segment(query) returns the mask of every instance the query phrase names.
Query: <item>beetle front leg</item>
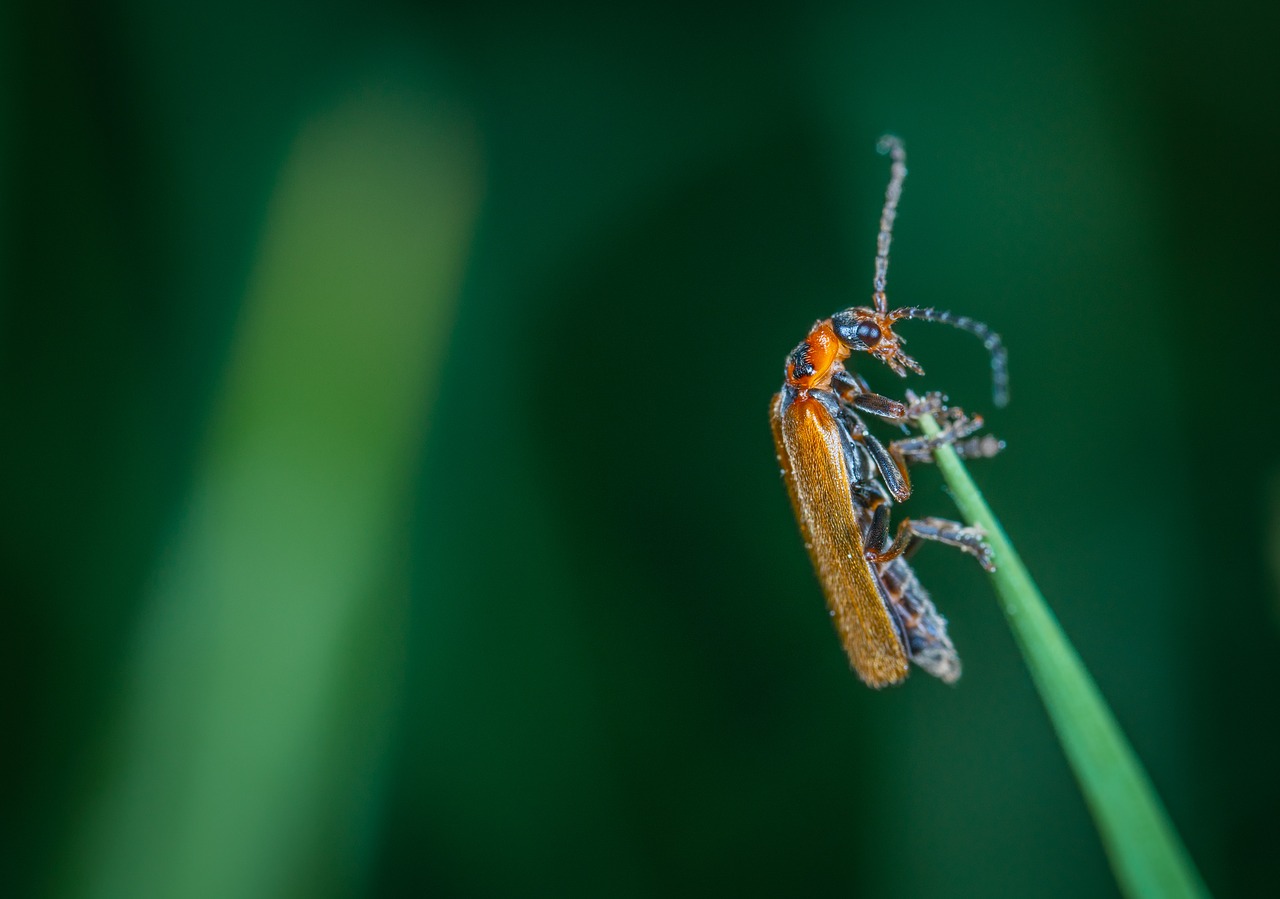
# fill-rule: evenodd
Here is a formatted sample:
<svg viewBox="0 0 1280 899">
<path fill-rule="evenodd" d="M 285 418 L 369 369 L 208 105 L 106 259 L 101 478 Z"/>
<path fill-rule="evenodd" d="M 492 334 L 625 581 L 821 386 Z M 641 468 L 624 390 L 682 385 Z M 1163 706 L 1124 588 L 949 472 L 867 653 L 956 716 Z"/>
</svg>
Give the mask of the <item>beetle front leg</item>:
<svg viewBox="0 0 1280 899">
<path fill-rule="evenodd" d="M 939 415 L 946 411 L 945 396 L 938 392 L 928 392 L 922 399 L 909 390 L 906 394 L 907 403 L 900 402 L 883 395 L 872 392 L 863 378 L 842 368 L 833 374 L 833 386 L 838 397 L 859 411 L 875 415 L 894 423 L 905 425 L 914 423 L 926 415 Z"/>
<path fill-rule="evenodd" d="M 947 408 L 945 404 L 947 397 L 936 391 L 927 392 L 923 397 L 918 397 L 912 390 L 907 390 L 905 396 L 907 403 L 902 418 L 904 422 L 913 424 L 923 417 L 930 415 L 938 415 L 946 412 Z"/>
<path fill-rule="evenodd" d="M 908 408 L 905 404 L 871 391 L 866 381 L 861 376 L 842 368 L 833 372 L 832 383 L 837 396 L 860 411 L 893 421 L 902 421 L 907 414 Z"/>
</svg>

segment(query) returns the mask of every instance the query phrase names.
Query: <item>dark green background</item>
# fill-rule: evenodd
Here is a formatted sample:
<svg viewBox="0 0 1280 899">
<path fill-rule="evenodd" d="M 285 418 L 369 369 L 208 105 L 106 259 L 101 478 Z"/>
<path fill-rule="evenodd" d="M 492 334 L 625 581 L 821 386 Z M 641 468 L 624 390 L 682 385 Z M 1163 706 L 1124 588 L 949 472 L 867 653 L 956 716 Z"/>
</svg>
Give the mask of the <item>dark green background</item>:
<svg viewBox="0 0 1280 899">
<path fill-rule="evenodd" d="M 208 882 L 247 896 L 747 895 L 1096 896 L 1115 892 L 1099 841 L 983 575 L 959 555 L 927 547 L 918 562 L 967 666 L 954 690 L 917 673 L 902 687 L 874 694 L 847 671 L 777 475 L 765 412 L 786 355 L 814 319 L 867 300 L 887 162 L 873 148 L 886 130 L 905 138 L 910 163 L 888 287 L 892 303 L 945 307 L 989 322 L 1010 347 L 1013 404 L 991 412 L 980 345 L 949 328 L 903 327 L 933 386 L 987 417 L 1008 452 L 972 469 L 1136 747 L 1212 891 L 1257 896 L 1280 877 L 1277 594 L 1280 512 L 1276 347 L 1280 119 L 1277 15 L 1257 4 L 782 4 L 755 12 L 646 3 L 437 7 L 398 3 L 103 4 L 22 0 L 0 10 L 0 417 L 4 432 L 0 530 L 5 783 L 0 892 L 15 896 L 219 895 Z M 144 757 L 118 736 L 147 690 L 174 681 L 173 706 L 199 714 L 204 692 L 185 693 L 186 648 L 158 668 L 137 661 L 163 594 L 181 610 L 187 594 L 155 587 L 202 484 L 229 382 L 252 404 L 255 380 L 231 377 L 272 206 L 300 133 L 335 103 L 359 110 L 368 96 L 413 116 L 440 102 L 469 137 L 474 214 L 459 213 L 460 285 L 411 385 L 404 489 L 378 507 L 377 569 L 356 586 L 359 635 L 322 665 L 328 713 L 293 731 L 293 698 L 250 657 L 216 670 L 244 675 L 220 705 L 217 734 L 298 741 L 299 793 L 261 791 L 177 719 L 162 716 Z M 281 578 L 256 608 L 285 627 L 230 635 L 286 669 L 307 639 L 275 639 L 337 566 L 332 553 L 287 529 L 312 579 Z M 228 820 L 207 824 L 202 803 L 168 792 L 201 750 L 217 778 L 181 787 L 227 804 Z M 954 515 L 936 476 L 924 473 L 910 510 Z M 374 236 L 369 278 L 407 253 Z M 351 496 L 301 497 L 341 524 Z M 400 178 L 373 144 L 355 146 L 392 185 Z M 111 803 L 130 770 L 144 802 Z M 862 369 L 887 393 L 908 386 L 882 370 Z M 252 869 L 216 835 L 253 843 Z M 167 833 L 210 833 L 174 853 Z M 305 305 L 277 322 L 307 334 Z M 239 691 L 267 699 L 241 721 Z M 363 234 L 361 196 L 351 197 L 350 227 Z M 338 416 L 359 444 L 362 418 Z"/>
</svg>

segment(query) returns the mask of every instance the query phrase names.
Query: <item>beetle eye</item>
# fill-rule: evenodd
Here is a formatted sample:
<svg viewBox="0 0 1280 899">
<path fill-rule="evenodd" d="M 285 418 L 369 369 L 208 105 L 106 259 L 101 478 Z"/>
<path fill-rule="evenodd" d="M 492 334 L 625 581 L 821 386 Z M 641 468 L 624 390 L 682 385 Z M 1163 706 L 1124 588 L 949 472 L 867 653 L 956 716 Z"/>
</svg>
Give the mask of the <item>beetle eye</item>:
<svg viewBox="0 0 1280 899">
<path fill-rule="evenodd" d="M 856 338 L 868 347 L 872 347 L 880 341 L 881 337 L 881 332 L 878 326 L 872 322 L 868 321 L 863 321 L 857 325 L 854 333 Z"/>
</svg>

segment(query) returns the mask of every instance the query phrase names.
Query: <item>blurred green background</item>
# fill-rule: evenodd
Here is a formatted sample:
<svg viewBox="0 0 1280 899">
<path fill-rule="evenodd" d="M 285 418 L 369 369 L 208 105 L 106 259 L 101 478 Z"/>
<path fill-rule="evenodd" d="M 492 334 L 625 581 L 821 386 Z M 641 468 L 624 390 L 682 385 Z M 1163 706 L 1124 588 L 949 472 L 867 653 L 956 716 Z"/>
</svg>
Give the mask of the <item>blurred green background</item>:
<svg viewBox="0 0 1280 899">
<path fill-rule="evenodd" d="M 0 355 L 4 805 L 0 893 L 20 897 L 199 897 L 620 895 L 1106 896 L 1116 891 L 1090 820 L 981 571 L 957 554 L 928 547 L 916 558 L 967 666 L 954 690 L 917 672 L 902 688 L 872 693 L 847 670 L 777 474 L 765 413 L 785 356 L 815 319 L 867 300 L 887 161 L 873 152 L 881 132 L 901 134 L 910 157 L 889 285 L 890 303 L 934 305 L 983 319 L 1011 349 L 1012 406 L 992 412 L 980 344 L 947 328 L 903 327 L 929 375 L 910 384 L 863 366 L 883 391 L 937 387 L 987 418 L 1009 450 L 972 468 L 1144 761 L 1211 889 L 1223 896 L 1256 895 L 1279 878 L 1280 455 L 1275 354 L 1280 131 L 1278 13 L 1263 4 L 783 4 L 754 11 L 682 4 L 118 3 L 19 0 L 0 7 Z M 934 472 L 922 473 L 913 513 L 955 515 Z"/>
</svg>

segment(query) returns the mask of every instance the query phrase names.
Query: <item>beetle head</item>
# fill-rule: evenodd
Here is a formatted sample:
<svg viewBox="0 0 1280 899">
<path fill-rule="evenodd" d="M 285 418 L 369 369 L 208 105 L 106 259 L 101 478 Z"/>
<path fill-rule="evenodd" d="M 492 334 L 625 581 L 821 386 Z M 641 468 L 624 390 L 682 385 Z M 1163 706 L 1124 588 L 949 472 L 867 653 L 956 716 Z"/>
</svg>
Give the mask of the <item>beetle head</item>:
<svg viewBox="0 0 1280 899">
<path fill-rule="evenodd" d="M 920 364 L 902 349 L 905 340 L 893 332 L 893 325 L 899 319 L 907 316 L 898 314 L 906 311 L 881 312 L 868 307 L 854 307 L 838 313 L 831 318 L 832 328 L 839 339 L 853 352 L 866 352 L 878 359 L 900 376 L 906 377 L 908 371 L 923 375 L 924 371 Z"/>
<path fill-rule="evenodd" d="M 924 375 L 921 365 L 901 348 L 906 340 L 894 333 L 893 326 L 901 320 L 918 320 L 945 324 L 977 336 L 990 354 L 995 405 L 1003 407 L 1008 401 L 1007 356 L 999 336 L 982 323 L 960 315 L 925 307 L 905 307 L 885 312 L 869 307 L 854 307 L 838 313 L 831 318 L 832 331 L 851 352 L 867 352 L 884 363 L 899 376 L 906 376 L 908 371 Z"/>
</svg>

